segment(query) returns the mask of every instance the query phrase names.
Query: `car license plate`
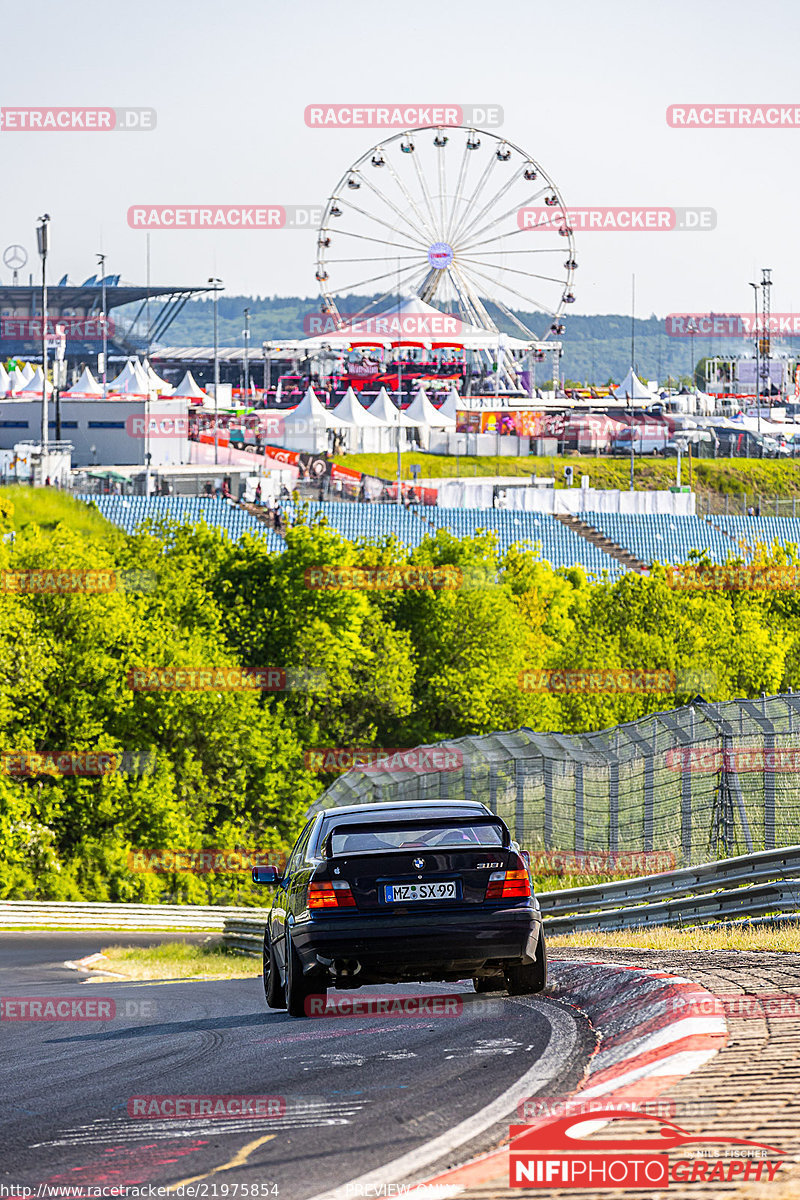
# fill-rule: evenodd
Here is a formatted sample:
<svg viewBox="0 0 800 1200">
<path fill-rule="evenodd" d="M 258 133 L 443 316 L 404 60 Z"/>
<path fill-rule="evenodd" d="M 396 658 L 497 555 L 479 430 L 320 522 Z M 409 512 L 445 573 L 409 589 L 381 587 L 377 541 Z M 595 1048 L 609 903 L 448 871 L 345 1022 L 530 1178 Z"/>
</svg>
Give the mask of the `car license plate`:
<svg viewBox="0 0 800 1200">
<path fill-rule="evenodd" d="M 385 885 L 385 898 L 387 903 L 445 899 L 453 899 L 457 897 L 455 881 L 442 882 Z"/>
</svg>

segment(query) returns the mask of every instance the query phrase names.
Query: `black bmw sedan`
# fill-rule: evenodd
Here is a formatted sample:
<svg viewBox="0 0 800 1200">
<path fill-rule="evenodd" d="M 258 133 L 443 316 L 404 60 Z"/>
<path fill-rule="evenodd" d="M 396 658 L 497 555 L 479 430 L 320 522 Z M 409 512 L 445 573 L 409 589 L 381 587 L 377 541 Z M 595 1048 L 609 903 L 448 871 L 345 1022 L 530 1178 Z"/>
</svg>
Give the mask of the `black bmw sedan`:
<svg viewBox="0 0 800 1200">
<path fill-rule="evenodd" d="M 505 989 L 512 995 L 540 992 L 546 985 L 546 954 L 540 910 L 534 895 L 526 859 L 503 821 L 478 802 L 404 802 L 342 807 L 321 811 L 309 820 L 292 850 L 282 875 L 273 867 L 254 867 L 252 876 L 257 883 L 277 884 L 264 937 L 263 974 L 267 1006 L 287 1009 L 292 1016 L 307 1016 L 309 998 L 325 996 L 328 988 L 351 989 L 371 984 L 472 979 L 477 992 Z"/>
</svg>

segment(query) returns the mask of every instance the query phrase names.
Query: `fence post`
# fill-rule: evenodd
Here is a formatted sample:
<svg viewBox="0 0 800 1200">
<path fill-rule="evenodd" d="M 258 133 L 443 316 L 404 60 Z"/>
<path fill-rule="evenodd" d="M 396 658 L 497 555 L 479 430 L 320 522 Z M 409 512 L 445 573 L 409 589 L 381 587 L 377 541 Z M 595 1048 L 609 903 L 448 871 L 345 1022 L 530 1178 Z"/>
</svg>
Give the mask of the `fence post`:
<svg viewBox="0 0 800 1200">
<path fill-rule="evenodd" d="M 655 777 L 656 734 L 654 730 L 652 753 L 646 756 L 644 762 L 644 776 L 643 847 L 645 851 L 651 851 L 653 847 L 653 830 Z"/>
<path fill-rule="evenodd" d="M 544 838 L 545 850 L 552 849 L 553 831 L 553 759 L 546 755 L 543 760 L 544 776 Z"/>
<path fill-rule="evenodd" d="M 574 848 L 576 852 L 584 850 L 584 772 L 582 763 L 578 762 L 574 764 L 575 794 L 575 819 Z"/>
<path fill-rule="evenodd" d="M 770 850 L 775 848 L 775 738 L 774 733 L 766 733 L 764 742 L 764 850 Z"/>
<path fill-rule="evenodd" d="M 691 770 L 683 769 L 681 780 L 681 832 L 682 866 L 690 866 L 692 855 L 692 812 L 691 791 L 692 775 Z"/>
<path fill-rule="evenodd" d="M 619 762 L 616 758 L 609 766 L 609 851 L 613 853 L 619 850 Z"/>
</svg>

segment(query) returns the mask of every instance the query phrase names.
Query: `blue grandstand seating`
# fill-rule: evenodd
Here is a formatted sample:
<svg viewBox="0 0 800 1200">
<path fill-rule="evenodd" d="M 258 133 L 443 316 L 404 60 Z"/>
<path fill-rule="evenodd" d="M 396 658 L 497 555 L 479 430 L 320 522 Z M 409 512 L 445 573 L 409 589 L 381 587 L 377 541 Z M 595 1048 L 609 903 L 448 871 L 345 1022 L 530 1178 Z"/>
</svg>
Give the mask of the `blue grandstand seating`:
<svg viewBox="0 0 800 1200">
<path fill-rule="evenodd" d="M 419 546 L 423 539 L 443 529 L 459 539 L 485 529 L 496 535 L 499 552 L 504 553 L 515 543 L 534 543 L 540 558 L 556 568 L 579 566 L 590 576 L 601 579 L 604 572 L 616 580 L 627 568 L 548 514 L 518 510 L 425 507 L 415 511 L 389 504 L 310 501 L 306 506 L 312 520 L 322 517 L 347 540 L 373 542 L 391 535 L 410 550 Z M 750 556 L 745 547 L 760 542 L 800 545 L 800 519 L 765 517 L 691 517 L 660 514 L 637 515 L 582 512 L 580 517 L 645 563 L 679 564 L 687 561 L 691 551 L 705 551 L 712 562 L 723 563 L 735 557 Z M 128 532 L 134 532 L 145 520 L 166 518 L 185 523 L 204 523 L 222 530 L 235 541 L 247 533 L 266 540 L 269 551 L 280 553 L 285 542 L 270 528 L 246 511 L 215 497 L 83 495 L 77 498 L 97 506 L 102 515 Z M 288 521 L 292 518 L 295 506 L 290 502 L 283 506 Z"/>
</svg>

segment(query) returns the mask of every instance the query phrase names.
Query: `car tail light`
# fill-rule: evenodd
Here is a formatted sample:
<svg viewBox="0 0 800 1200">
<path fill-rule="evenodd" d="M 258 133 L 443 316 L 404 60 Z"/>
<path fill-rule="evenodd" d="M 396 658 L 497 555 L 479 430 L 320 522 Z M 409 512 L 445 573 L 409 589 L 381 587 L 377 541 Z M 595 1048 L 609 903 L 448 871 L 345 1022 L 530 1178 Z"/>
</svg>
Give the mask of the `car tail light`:
<svg viewBox="0 0 800 1200">
<path fill-rule="evenodd" d="M 493 900 L 530 897 L 531 893 L 530 881 L 526 869 L 515 870 L 497 871 L 490 875 L 485 897 L 486 900 Z"/>
<path fill-rule="evenodd" d="M 309 885 L 308 902 L 309 908 L 344 908 L 357 907 L 349 883 L 342 880 L 313 882 Z"/>
</svg>

